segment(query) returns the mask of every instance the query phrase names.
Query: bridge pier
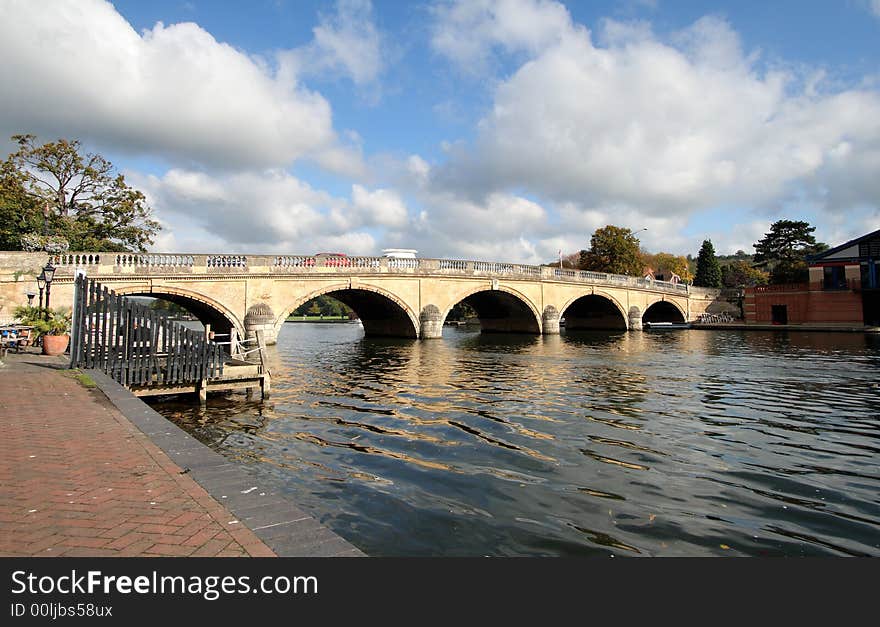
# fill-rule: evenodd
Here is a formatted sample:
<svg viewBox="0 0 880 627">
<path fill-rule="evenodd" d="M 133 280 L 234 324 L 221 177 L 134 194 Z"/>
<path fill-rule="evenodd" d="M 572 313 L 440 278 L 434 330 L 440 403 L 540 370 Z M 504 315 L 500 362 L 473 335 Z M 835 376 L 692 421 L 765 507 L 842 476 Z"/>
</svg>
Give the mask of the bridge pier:
<svg viewBox="0 0 880 627">
<path fill-rule="evenodd" d="M 432 304 L 424 306 L 420 314 L 420 337 L 423 339 L 438 339 L 442 337 L 442 332 L 443 322 L 442 315 L 438 307 Z"/>
<path fill-rule="evenodd" d="M 553 335 L 560 334 L 560 314 L 554 305 L 547 305 L 542 315 L 542 333 L 545 335 Z"/>
<path fill-rule="evenodd" d="M 253 305 L 248 309 L 244 319 L 245 334 L 247 339 L 254 339 L 258 330 L 262 331 L 264 336 L 266 345 L 271 345 L 276 344 L 277 340 L 275 326 L 275 315 L 271 308 L 265 303 L 260 302 Z"/>
<path fill-rule="evenodd" d="M 629 330 L 643 330 L 642 321 L 642 313 L 638 306 L 635 306 L 630 307 L 628 316 L 629 320 Z"/>
</svg>

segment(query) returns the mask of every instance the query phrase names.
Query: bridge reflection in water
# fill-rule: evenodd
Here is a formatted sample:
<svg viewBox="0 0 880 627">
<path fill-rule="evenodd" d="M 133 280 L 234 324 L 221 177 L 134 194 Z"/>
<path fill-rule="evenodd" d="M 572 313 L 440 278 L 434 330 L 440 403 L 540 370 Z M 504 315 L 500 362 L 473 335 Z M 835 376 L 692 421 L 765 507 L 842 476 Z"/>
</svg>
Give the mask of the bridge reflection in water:
<svg viewBox="0 0 880 627">
<path fill-rule="evenodd" d="M 566 331 L 554 336 L 481 334 L 447 326 L 443 342 L 365 338 L 356 325 L 286 324 L 273 352 L 276 396 L 262 405 L 236 396 L 211 398 L 206 412 L 191 405 L 159 404 L 157 409 L 230 458 L 285 482 L 293 495 L 326 524 L 373 555 L 880 555 L 880 514 L 875 499 L 880 487 L 880 464 L 877 460 L 876 370 L 880 365 L 880 338 L 853 334 L 679 331 L 659 334 L 606 331 Z"/>
</svg>

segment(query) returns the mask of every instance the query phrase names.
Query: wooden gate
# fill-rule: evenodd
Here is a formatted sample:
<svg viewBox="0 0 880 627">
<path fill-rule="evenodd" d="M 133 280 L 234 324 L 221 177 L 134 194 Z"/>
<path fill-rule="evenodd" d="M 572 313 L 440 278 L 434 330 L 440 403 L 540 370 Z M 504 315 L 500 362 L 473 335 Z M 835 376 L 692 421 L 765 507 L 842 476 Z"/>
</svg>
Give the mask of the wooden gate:
<svg viewBox="0 0 880 627">
<path fill-rule="evenodd" d="M 188 328 L 176 321 L 169 319 L 165 312 L 155 310 L 115 293 L 94 280 L 79 275 L 76 282 L 71 344 L 71 367 L 94 368 L 102 371 L 122 385 L 144 387 L 192 383 L 196 384 L 222 376 L 225 357 L 222 347 L 207 338 L 205 333 Z"/>
</svg>

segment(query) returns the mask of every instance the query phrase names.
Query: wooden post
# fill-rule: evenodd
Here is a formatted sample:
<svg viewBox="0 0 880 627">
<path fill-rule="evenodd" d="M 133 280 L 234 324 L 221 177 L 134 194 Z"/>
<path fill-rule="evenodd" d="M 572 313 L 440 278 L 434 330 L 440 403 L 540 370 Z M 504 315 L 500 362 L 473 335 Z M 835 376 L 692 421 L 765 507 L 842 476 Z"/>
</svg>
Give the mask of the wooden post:
<svg viewBox="0 0 880 627">
<path fill-rule="evenodd" d="M 232 326 L 230 333 L 230 352 L 229 350 L 230 357 L 234 358 L 239 356 L 241 351 L 237 338 L 237 329 Z"/>
<path fill-rule="evenodd" d="M 255 332 L 257 343 L 259 349 L 259 353 L 261 369 L 268 372 L 267 365 L 266 346 L 262 329 L 257 329 Z"/>
<path fill-rule="evenodd" d="M 266 346 L 262 329 L 257 329 L 255 332 L 257 343 L 259 349 L 261 378 L 261 395 L 263 400 L 269 397 L 271 385 L 270 380 L 270 373 L 267 366 L 268 361 L 266 353 Z"/>
</svg>

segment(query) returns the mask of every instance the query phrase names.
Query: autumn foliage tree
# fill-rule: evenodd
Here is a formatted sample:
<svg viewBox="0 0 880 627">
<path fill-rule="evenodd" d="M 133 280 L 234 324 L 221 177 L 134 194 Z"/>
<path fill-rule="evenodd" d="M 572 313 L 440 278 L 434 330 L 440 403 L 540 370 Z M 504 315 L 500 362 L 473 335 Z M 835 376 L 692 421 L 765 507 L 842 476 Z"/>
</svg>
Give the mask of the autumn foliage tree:
<svg viewBox="0 0 880 627">
<path fill-rule="evenodd" d="M 607 225 L 595 231 L 591 239 L 590 249 L 581 251 L 580 256 L 581 268 L 592 271 L 631 275 L 636 276 L 641 274 L 642 268 L 639 241 L 630 229 L 611 225 Z"/>
<path fill-rule="evenodd" d="M 753 267 L 746 259 L 735 259 L 730 263 L 721 266 L 721 271 L 722 285 L 727 288 L 751 287 L 761 285 L 766 285 L 769 281 L 769 275 L 760 269 Z"/>
<path fill-rule="evenodd" d="M 16 228 L 20 235 L 35 231 L 45 211 L 51 233 L 65 237 L 73 250 L 119 251 L 145 251 L 161 227 L 153 218 L 143 193 L 129 186 L 110 162 L 100 155 L 84 152 L 80 142 L 63 139 L 38 145 L 34 135 L 26 134 L 11 137 L 18 145 L 18 150 L 10 154 L 1 167 L 4 182 L 0 190 L 0 207 L 18 207 L 23 219 Z"/>
<path fill-rule="evenodd" d="M 681 281 L 687 282 L 692 278 L 687 258 L 683 256 L 662 252 L 651 254 L 646 252 L 642 252 L 642 263 L 645 268 L 649 268 L 654 271 L 655 275 L 661 274 L 668 278 L 671 273 L 677 274 Z"/>
</svg>

